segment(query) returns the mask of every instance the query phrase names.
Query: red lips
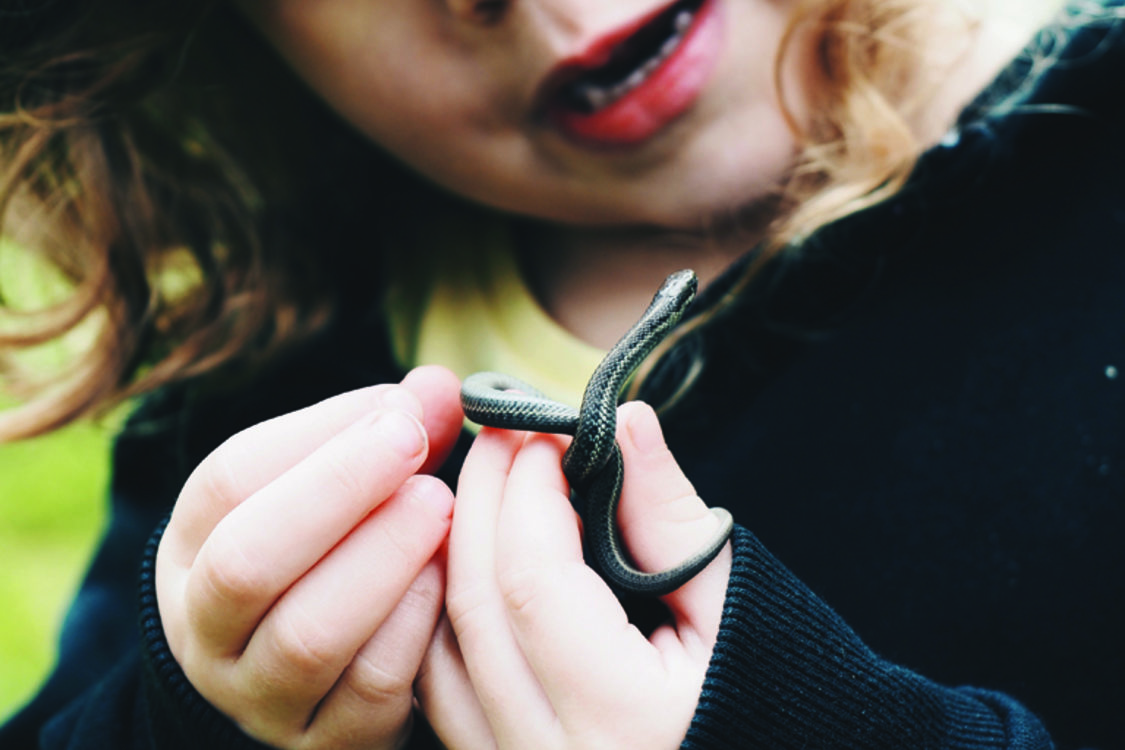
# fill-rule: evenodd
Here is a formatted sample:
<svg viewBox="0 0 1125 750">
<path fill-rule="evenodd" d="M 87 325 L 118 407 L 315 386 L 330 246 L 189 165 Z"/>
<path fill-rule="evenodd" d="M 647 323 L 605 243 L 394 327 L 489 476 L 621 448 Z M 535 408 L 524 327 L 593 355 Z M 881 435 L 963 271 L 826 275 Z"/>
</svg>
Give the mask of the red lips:
<svg viewBox="0 0 1125 750">
<path fill-rule="evenodd" d="M 691 107 L 701 93 L 718 58 L 722 39 L 718 0 L 705 0 L 695 11 L 676 10 L 681 3 L 663 7 L 601 37 L 581 54 L 563 61 L 548 76 L 541 88 L 541 102 L 549 120 L 562 134 L 577 142 L 597 147 L 627 147 L 640 145 L 657 135 Z M 597 79 L 596 70 L 609 66 L 614 57 L 644 34 L 653 35 L 653 27 L 670 24 L 670 19 L 690 12 L 691 25 L 672 34 L 678 41 L 668 53 L 657 52 L 626 79 L 614 85 L 592 84 L 580 87 L 584 95 L 575 94 L 576 83 L 586 77 Z"/>
</svg>

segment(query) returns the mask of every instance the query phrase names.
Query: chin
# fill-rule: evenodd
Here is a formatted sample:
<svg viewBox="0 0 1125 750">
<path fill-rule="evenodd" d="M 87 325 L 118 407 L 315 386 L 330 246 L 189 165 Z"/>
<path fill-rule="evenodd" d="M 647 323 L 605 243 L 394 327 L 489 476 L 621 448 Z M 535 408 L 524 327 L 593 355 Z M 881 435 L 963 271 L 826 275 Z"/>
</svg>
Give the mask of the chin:
<svg viewBox="0 0 1125 750">
<path fill-rule="evenodd" d="M 749 219 L 757 227 L 776 202 L 782 179 L 791 164 L 791 159 L 775 170 L 750 169 L 732 169 L 730 164 L 721 165 L 711 170 L 699 170 L 692 174 L 686 174 L 662 190 L 651 185 L 645 200 L 639 202 L 631 219 L 637 223 L 677 230 L 708 231 L 724 227 L 733 227 Z"/>
<path fill-rule="evenodd" d="M 710 138 L 700 140 L 694 148 L 685 151 L 684 157 L 658 174 L 637 182 L 634 204 L 638 219 L 650 224 L 678 229 L 710 228 L 717 222 L 726 223 L 748 213 L 759 216 L 763 205 L 770 205 L 793 168 L 797 151 L 795 139 L 781 118 L 764 124 L 759 119 L 753 127 L 739 128 L 732 123 Z"/>
</svg>

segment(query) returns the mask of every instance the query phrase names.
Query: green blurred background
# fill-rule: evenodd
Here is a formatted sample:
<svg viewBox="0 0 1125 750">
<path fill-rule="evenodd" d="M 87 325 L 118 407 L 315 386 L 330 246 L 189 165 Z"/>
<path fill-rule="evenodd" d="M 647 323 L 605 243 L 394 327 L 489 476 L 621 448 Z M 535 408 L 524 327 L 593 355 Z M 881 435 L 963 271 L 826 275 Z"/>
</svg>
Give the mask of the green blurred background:
<svg viewBox="0 0 1125 750">
<path fill-rule="evenodd" d="M 0 445 L 0 723 L 32 696 L 54 662 L 55 643 L 66 608 L 79 585 L 106 518 L 110 447 L 113 433 L 122 422 L 124 409 L 101 422 L 80 422 L 42 437 Z M 0 333 L 19 332 L 27 320 L 26 313 L 66 299 L 72 288 L 54 269 L 13 243 L 0 239 Z M 57 372 L 79 351 L 93 343 L 94 316 L 67 336 L 18 357 L 19 366 L 43 374 Z M 7 396 L 11 383 L 0 378 L 0 411 L 16 403 Z"/>
<path fill-rule="evenodd" d="M 111 427 L 83 422 L 40 438 L 0 446 L 0 722 L 30 697 L 53 664 L 56 638 L 67 604 L 76 591 L 105 519 Z"/>
</svg>

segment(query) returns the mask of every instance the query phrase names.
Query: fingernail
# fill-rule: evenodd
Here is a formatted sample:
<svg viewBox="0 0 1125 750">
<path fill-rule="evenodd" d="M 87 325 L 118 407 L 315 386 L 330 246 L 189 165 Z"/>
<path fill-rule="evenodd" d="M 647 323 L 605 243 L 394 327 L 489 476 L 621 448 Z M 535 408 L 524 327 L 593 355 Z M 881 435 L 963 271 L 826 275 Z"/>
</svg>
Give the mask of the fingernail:
<svg viewBox="0 0 1125 750">
<path fill-rule="evenodd" d="M 375 421 L 374 428 L 377 434 L 405 458 L 413 458 L 424 450 L 426 443 L 426 437 L 422 426 L 417 419 L 404 412 L 396 410 L 390 410 L 380 414 Z"/>
<path fill-rule="evenodd" d="M 664 449 L 665 445 L 658 419 L 654 411 L 646 403 L 631 408 L 628 415 L 627 430 L 631 443 L 643 454 L 652 454 Z"/>
<path fill-rule="evenodd" d="M 453 495 L 444 484 L 439 480 L 421 476 L 416 476 L 410 489 L 410 501 L 428 506 L 446 519 L 452 515 L 453 507 Z"/>
<path fill-rule="evenodd" d="M 420 419 L 424 416 L 421 401 L 408 389 L 401 386 L 391 386 L 382 391 L 379 396 L 378 402 L 383 408 L 404 411 Z"/>
</svg>

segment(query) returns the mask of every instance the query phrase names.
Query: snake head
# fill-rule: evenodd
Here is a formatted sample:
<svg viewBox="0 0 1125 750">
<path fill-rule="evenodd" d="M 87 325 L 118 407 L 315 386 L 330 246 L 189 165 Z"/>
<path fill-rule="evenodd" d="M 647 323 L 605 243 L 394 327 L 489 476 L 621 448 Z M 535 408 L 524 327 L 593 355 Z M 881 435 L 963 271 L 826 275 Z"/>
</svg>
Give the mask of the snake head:
<svg viewBox="0 0 1125 750">
<path fill-rule="evenodd" d="M 675 309 L 684 309 L 695 296 L 698 286 L 697 276 L 692 269 L 684 269 L 670 274 L 657 292 L 653 300 L 654 304 L 670 302 Z"/>
</svg>

